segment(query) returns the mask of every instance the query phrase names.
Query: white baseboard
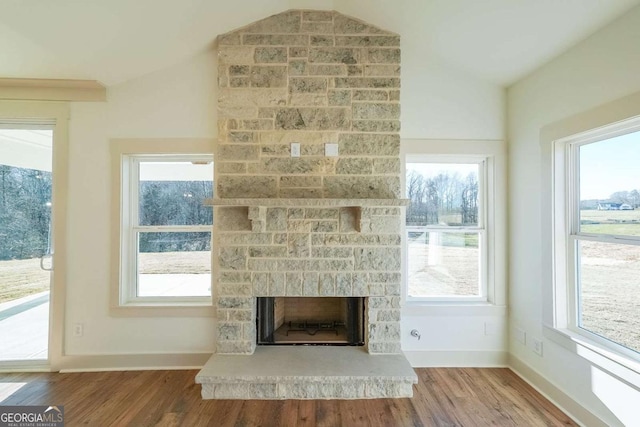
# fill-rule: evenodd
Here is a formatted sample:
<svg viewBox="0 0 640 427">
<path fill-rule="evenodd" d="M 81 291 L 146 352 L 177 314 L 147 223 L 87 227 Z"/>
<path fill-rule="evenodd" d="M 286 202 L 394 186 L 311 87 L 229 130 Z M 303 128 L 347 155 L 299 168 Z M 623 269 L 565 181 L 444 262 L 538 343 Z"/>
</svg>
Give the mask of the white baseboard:
<svg viewBox="0 0 640 427">
<path fill-rule="evenodd" d="M 535 389 L 579 424 L 583 426 L 596 427 L 606 427 L 609 425 L 592 413 L 555 385 L 535 370 L 513 355 L 509 353 L 508 365 L 512 371 Z"/>
<path fill-rule="evenodd" d="M 183 354 L 134 354 L 112 355 L 88 355 L 64 356 L 56 370 L 64 373 L 75 372 L 122 371 L 135 370 L 166 370 L 189 369 L 201 369 L 213 353 L 185 353 Z"/>
<path fill-rule="evenodd" d="M 421 367 L 507 367 L 508 359 L 508 353 L 505 351 L 403 351 L 412 367 L 420 368 Z"/>
</svg>

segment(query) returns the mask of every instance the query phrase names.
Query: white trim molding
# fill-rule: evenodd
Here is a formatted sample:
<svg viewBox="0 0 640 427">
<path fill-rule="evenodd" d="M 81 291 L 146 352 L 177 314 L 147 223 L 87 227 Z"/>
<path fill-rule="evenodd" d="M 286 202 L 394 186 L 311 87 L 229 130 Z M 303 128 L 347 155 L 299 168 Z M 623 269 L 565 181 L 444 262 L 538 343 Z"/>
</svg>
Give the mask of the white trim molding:
<svg viewBox="0 0 640 427">
<path fill-rule="evenodd" d="M 104 102 L 107 98 L 106 87 L 94 80 L 39 79 L 5 78 L 0 78 L 0 99 L 15 100 L 65 101 L 100 102 Z"/>
</svg>

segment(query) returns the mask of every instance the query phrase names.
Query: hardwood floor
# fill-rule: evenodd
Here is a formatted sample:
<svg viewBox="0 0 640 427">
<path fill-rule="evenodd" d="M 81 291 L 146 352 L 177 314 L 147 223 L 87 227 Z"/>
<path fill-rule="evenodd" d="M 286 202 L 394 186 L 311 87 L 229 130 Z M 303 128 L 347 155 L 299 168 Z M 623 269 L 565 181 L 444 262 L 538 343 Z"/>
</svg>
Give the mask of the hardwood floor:
<svg viewBox="0 0 640 427">
<path fill-rule="evenodd" d="M 0 405 L 64 405 L 66 426 L 285 426 L 548 426 L 577 425 L 567 416 L 508 369 L 448 368 L 415 369 L 420 379 L 412 399 L 247 401 L 231 400 L 201 400 L 200 387 L 194 383 L 195 371 L 144 371 L 56 374 L 0 374 Z"/>
</svg>

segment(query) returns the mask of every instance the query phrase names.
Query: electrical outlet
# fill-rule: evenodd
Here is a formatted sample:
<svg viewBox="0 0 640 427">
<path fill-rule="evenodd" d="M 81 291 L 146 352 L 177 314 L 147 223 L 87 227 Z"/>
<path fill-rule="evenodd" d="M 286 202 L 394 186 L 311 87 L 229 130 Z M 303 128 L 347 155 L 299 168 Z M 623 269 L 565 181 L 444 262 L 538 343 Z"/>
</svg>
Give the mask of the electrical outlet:
<svg viewBox="0 0 640 427">
<path fill-rule="evenodd" d="M 293 142 L 292 144 L 291 142 L 291 157 L 300 157 L 301 155 L 301 150 L 300 143 Z"/>
<path fill-rule="evenodd" d="M 325 156 L 330 157 L 337 157 L 339 154 L 338 144 L 336 143 L 326 143 L 325 146 Z"/>
<path fill-rule="evenodd" d="M 83 323 L 74 323 L 73 328 L 73 336 L 76 337 L 82 337 L 84 332 L 84 327 Z"/>
<path fill-rule="evenodd" d="M 541 340 L 534 338 L 533 337 L 532 344 L 532 348 L 534 352 L 540 356 L 543 356 L 543 343 Z"/>
<path fill-rule="evenodd" d="M 523 329 L 516 327 L 514 327 L 513 332 L 513 336 L 516 341 L 523 345 L 526 345 L 526 333 Z"/>
</svg>

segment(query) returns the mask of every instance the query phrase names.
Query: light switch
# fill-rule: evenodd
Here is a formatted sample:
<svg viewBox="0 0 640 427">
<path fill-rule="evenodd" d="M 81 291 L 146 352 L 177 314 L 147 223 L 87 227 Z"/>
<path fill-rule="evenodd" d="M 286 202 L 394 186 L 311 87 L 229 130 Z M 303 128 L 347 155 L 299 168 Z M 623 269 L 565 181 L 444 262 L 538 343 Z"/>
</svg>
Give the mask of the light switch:
<svg viewBox="0 0 640 427">
<path fill-rule="evenodd" d="M 325 146 L 325 156 L 330 157 L 336 157 L 339 155 L 338 150 L 338 144 L 336 143 L 326 143 Z"/>
<path fill-rule="evenodd" d="M 291 142 L 291 149 L 290 147 L 291 153 L 291 157 L 300 157 L 301 154 L 300 143 L 293 142 L 292 144 Z"/>
</svg>

